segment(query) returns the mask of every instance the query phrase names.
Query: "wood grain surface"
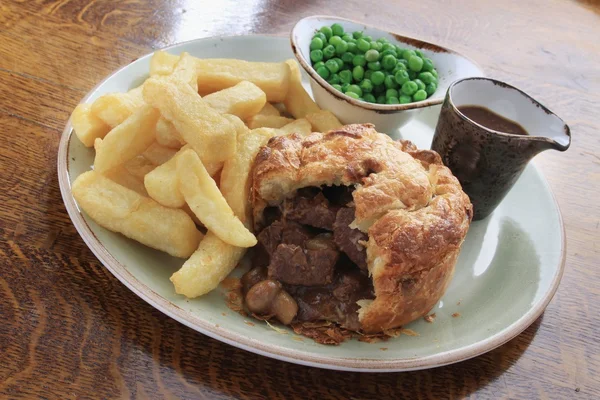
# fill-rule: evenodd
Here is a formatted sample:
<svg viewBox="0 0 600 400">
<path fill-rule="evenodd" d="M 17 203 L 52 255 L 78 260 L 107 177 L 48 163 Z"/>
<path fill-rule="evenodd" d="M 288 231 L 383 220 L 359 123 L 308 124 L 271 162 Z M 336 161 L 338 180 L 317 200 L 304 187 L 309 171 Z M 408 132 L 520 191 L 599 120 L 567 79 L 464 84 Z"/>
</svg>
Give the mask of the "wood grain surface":
<svg viewBox="0 0 600 400">
<path fill-rule="evenodd" d="M 16 399 L 121 398 L 265 398 L 332 399 L 433 398 L 600 399 L 600 156 L 600 4 L 596 1 L 543 0 L 461 1 L 397 1 L 373 2 L 362 0 L 294 1 L 92 0 L 0 0 L 0 398 Z M 155 48 L 200 37 L 254 33 L 287 34 L 295 21 L 311 14 L 331 14 L 358 20 L 456 49 L 477 61 L 489 75 L 525 90 L 563 118 L 571 127 L 574 143 L 567 153 L 547 152 L 536 157 L 562 208 L 568 243 L 565 274 L 559 290 L 542 317 L 518 337 L 490 353 L 462 363 L 426 371 L 389 374 L 367 374 L 327 371 L 284 363 L 239 350 L 202 335 L 165 316 L 139 299 L 102 267 L 77 234 L 63 206 L 56 176 L 56 156 L 60 134 L 71 112 L 82 96 L 107 74 Z"/>
</svg>

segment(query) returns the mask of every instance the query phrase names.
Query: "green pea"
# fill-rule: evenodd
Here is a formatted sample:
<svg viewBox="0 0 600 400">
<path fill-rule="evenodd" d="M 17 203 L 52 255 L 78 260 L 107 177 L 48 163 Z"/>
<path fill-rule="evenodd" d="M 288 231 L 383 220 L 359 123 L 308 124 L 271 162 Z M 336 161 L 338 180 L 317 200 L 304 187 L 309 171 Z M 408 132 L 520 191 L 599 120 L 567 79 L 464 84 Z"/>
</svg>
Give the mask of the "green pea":
<svg viewBox="0 0 600 400">
<path fill-rule="evenodd" d="M 401 94 L 399 100 L 400 104 L 404 104 L 411 103 L 412 101 L 412 97 L 404 94 Z"/>
<path fill-rule="evenodd" d="M 325 59 L 327 59 L 332 58 L 335 54 L 335 47 L 332 45 L 328 45 L 321 51 L 323 51 L 323 55 Z"/>
<path fill-rule="evenodd" d="M 360 97 L 363 95 L 362 90 L 358 85 L 354 84 L 353 84 L 349 86 L 346 93 L 350 92 L 354 92 L 355 93 Z"/>
<path fill-rule="evenodd" d="M 402 53 L 402 58 L 408 61 L 409 60 L 411 56 L 415 56 L 417 54 L 412 50 L 404 50 Z"/>
<path fill-rule="evenodd" d="M 428 84 L 434 81 L 435 79 L 435 77 L 429 72 L 422 72 L 418 74 L 418 78 L 426 84 Z"/>
<path fill-rule="evenodd" d="M 343 92 L 345 93 L 350 85 L 350 83 L 343 83 L 341 86 Z"/>
<path fill-rule="evenodd" d="M 317 38 L 321 39 L 324 44 L 327 40 L 326 36 L 321 32 L 319 31 L 317 31 L 313 37 L 313 38 Z"/>
<path fill-rule="evenodd" d="M 384 50 L 380 52 L 380 55 L 383 61 L 383 58 L 389 55 L 394 56 L 392 57 L 397 58 L 397 54 L 395 50 Z"/>
<path fill-rule="evenodd" d="M 348 43 L 348 52 L 353 53 L 355 54 L 359 52 L 358 48 L 356 44 L 357 43 L 349 42 Z"/>
<path fill-rule="evenodd" d="M 339 43 L 343 41 L 340 36 L 334 35 L 329 38 L 328 43 L 334 46 L 335 46 Z"/>
<path fill-rule="evenodd" d="M 352 39 L 353 39 L 352 35 L 348 33 L 344 33 L 343 35 L 340 35 L 341 37 L 344 41 L 348 41 Z"/>
<path fill-rule="evenodd" d="M 345 53 L 341 55 L 341 58 L 344 63 L 351 63 L 354 56 L 351 52 L 345 52 Z"/>
<path fill-rule="evenodd" d="M 394 77 L 396 81 L 399 85 L 403 85 L 406 82 L 410 80 L 408 72 L 405 70 L 400 70 L 395 73 Z"/>
<path fill-rule="evenodd" d="M 385 93 L 385 97 L 388 98 L 393 97 L 398 98 L 399 95 L 398 90 L 394 89 L 387 89 Z"/>
<path fill-rule="evenodd" d="M 418 75 L 417 72 L 416 72 L 412 70 L 408 70 L 408 74 L 411 81 L 412 80 L 416 79 Z"/>
<path fill-rule="evenodd" d="M 399 99 L 397 97 L 391 96 L 393 97 L 386 97 L 386 104 L 399 104 Z"/>
<path fill-rule="evenodd" d="M 404 60 L 398 60 L 398 61 L 394 69 L 394 74 L 399 70 L 407 70 L 407 68 L 406 64 L 405 64 L 400 61 L 406 61 Z"/>
<path fill-rule="evenodd" d="M 333 60 L 337 63 L 339 68 L 341 69 L 342 68 L 344 64 L 343 60 L 341 60 L 341 58 L 336 57 L 331 59 Z"/>
<path fill-rule="evenodd" d="M 340 85 L 338 84 L 332 84 L 332 87 L 339 91 L 342 91 L 342 89 Z"/>
<path fill-rule="evenodd" d="M 324 67 L 325 65 L 323 61 L 319 61 L 319 62 L 314 63 L 313 68 L 316 70 L 321 67 Z"/>
<path fill-rule="evenodd" d="M 341 42 L 335 45 L 336 53 L 336 54 L 340 56 L 345 53 L 348 49 L 348 43 L 342 40 Z"/>
<path fill-rule="evenodd" d="M 381 96 L 378 96 L 376 101 L 377 101 L 378 104 L 384 104 L 386 103 L 386 99 L 384 95 L 379 95 Z"/>
<path fill-rule="evenodd" d="M 380 85 L 375 85 L 373 88 L 373 93 L 380 94 L 381 94 L 385 93 L 386 89 L 384 85 L 382 84 L 378 84 Z"/>
<path fill-rule="evenodd" d="M 315 63 L 320 61 L 322 60 L 324 55 L 322 50 L 316 49 L 318 50 L 312 50 L 310 53 L 310 55 L 311 61 Z"/>
<path fill-rule="evenodd" d="M 320 38 L 316 37 L 312 39 L 310 45 L 310 50 L 321 50 L 323 47 L 323 42 Z"/>
<path fill-rule="evenodd" d="M 368 93 L 363 96 L 365 102 L 375 103 L 376 101 L 376 100 L 375 96 L 370 93 Z"/>
<path fill-rule="evenodd" d="M 434 68 L 432 60 L 428 58 L 424 58 L 423 61 L 423 66 L 422 70 L 425 71 L 431 72 Z"/>
<path fill-rule="evenodd" d="M 352 71 L 352 75 L 355 81 L 359 82 L 360 81 L 363 79 L 365 70 L 364 71 L 364 67 L 360 66 L 355 66 L 353 70 Z"/>
<path fill-rule="evenodd" d="M 386 43 L 388 42 L 384 43 L 382 47 L 382 51 L 393 50 L 395 53 L 396 51 L 396 46 L 390 43 Z"/>
<path fill-rule="evenodd" d="M 400 65 L 401 64 L 405 66 L 405 69 L 408 69 L 408 61 L 406 59 L 402 58 L 400 59 L 398 59 L 398 64 L 396 65 Z"/>
<path fill-rule="evenodd" d="M 419 90 L 424 90 L 426 85 L 425 84 L 424 82 L 417 78 L 417 79 L 412 80 L 417 84 Z"/>
<path fill-rule="evenodd" d="M 352 72 L 349 70 L 342 70 L 344 71 L 340 71 L 339 74 L 340 79 L 343 84 L 350 84 L 352 81 Z"/>
<path fill-rule="evenodd" d="M 343 63 L 342 68 L 341 66 L 340 71 L 347 70 L 351 70 L 351 64 L 345 63 Z"/>
<path fill-rule="evenodd" d="M 387 75 L 384 80 L 384 85 L 387 89 L 394 88 L 394 89 L 399 87 L 398 83 L 396 81 L 394 76 L 392 75 Z"/>
<path fill-rule="evenodd" d="M 361 31 L 356 31 L 352 33 L 353 38 L 357 40 L 361 38 L 362 38 L 363 34 L 363 32 Z"/>
<path fill-rule="evenodd" d="M 427 84 L 425 90 L 428 96 L 429 96 L 433 95 L 437 88 L 437 84 L 432 82 L 432 83 Z"/>
<path fill-rule="evenodd" d="M 385 74 L 383 72 L 379 71 L 373 71 L 371 76 L 371 80 L 374 85 L 379 85 L 383 84 L 385 78 Z"/>
<path fill-rule="evenodd" d="M 360 96 L 356 93 L 350 91 L 346 91 L 345 93 L 346 95 L 355 99 L 360 99 Z"/>
<path fill-rule="evenodd" d="M 370 80 L 372 75 L 375 71 L 370 70 L 366 70 L 364 75 L 364 79 L 368 79 Z"/>
<path fill-rule="evenodd" d="M 344 28 L 338 23 L 334 23 L 331 27 L 331 29 L 334 35 L 342 36 L 344 33 Z"/>
<path fill-rule="evenodd" d="M 319 67 L 321 68 L 317 69 L 317 73 L 324 79 L 327 79 L 329 76 L 330 72 L 328 68 L 324 67 Z"/>
<path fill-rule="evenodd" d="M 407 49 L 402 48 L 397 45 L 395 45 L 396 50 L 399 55 L 403 55 L 401 54 Z"/>
<path fill-rule="evenodd" d="M 372 42 L 372 37 L 367 35 L 366 35 L 362 37 L 365 41 L 370 42 L 368 43 Z"/>
<path fill-rule="evenodd" d="M 378 51 L 374 49 L 370 49 L 365 53 L 365 57 L 368 63 L 369 62 L 373 62 L 378 61 L 379 57 L 379 53 Z"/>
<path fill-rule="evenodd" d="M 388 54 L 383 57 L 381 63 L 384 69 L 387 70 L 393 70 L 397 63 L 397 60 L 395 56 L 391 55 Z"/>
<path fill-rule="evenodd" d="M 423 64 L 423 59 L 417 56 L 418 55 L 414 55 L 409 58 L 408 63 L 409 69 L 413 70 L 413 71 L 417 72 L 421 71 Z"/>
<path fill-rule="evenodd" d="M 337 73 L 339 70 L 339 66 L 337 62 L 333 59 L 331 59 L 327 61 L 326 60 L 325 65 L 330 72 L 333 73 Z"/>
<path fill-rule="evenodd" d="M 421 89 L 416 92 L 415 93 L 412 98 L 415 101 L 422 101 L 426 99 L 427 98 L 427 94 L 425 90 Z"/>
<path fill-rule="evenodd" d="M 418 90 L 418 87 L 416 83 L 412 81 L 408 81 L 403 84 L 401 89 L 402 93 L 406 95 L 411 96 Z"/>
<path fill-rule="evenodd" d="M 319 31 L 324 34 L 327 40 L 332 37 L 333 33 L 331 28 L 327 26 L 322 26 Z"/>
<path fill-rule="evenodd" d="M 376 62 L 369 62 L 367 65 L 368 68 L 374 71 L 378 71 L 381 70 L 381 65 L 379 61 L 374 61 Z"/>
<path fill-rule="evenodd" d="M 364 79 L 359 85 L 363 93 L 371 93 L 373 89 L 373 86 L 370 80 L 368 79 Z"/>
<path fill-rule="evenodd" d="M 357 46 L 359 50 L 360 51 L 364 53 L 367 52 L 370 48 L 369 42 L 368 42 L 363 38 L 357 40 Z"/>
<path fill-rule="evenodd" d="M 367 62 L 366 61 L 365 56 L 360 54 L 353 57 L 352 64 L 355 66 L 365 66 Z"/>
<path fill-rule="evenodd" d="M 338 84 L 341 82 L 340 79 L 339 75 L 336 73 L 334 73 L 329 77 L 328 82 L 329 83 L 333 85 L 334 84 Z"/>
<path fill-rule="evenodd" d="M 424 58 L 424 57 L 423 53 L 419 50 L 415 50 L 415 53 L 418 57 L 423 58 Z"/>
<path fill-rule="evenodd" d="M 382 38 L 378 38 L 377 41 L 378 42 L 382 44 L 384 44 L 388 43 L 388 39 L 384 37 L 380 37 Z"/>
<path fill-rule="evenodd" d="M 436 79 L 436 80 L 439 79 L 438 73 L 436 69 L 432 69 L 434 70 L 430 71 L 432 74 Z"/>
</svg>

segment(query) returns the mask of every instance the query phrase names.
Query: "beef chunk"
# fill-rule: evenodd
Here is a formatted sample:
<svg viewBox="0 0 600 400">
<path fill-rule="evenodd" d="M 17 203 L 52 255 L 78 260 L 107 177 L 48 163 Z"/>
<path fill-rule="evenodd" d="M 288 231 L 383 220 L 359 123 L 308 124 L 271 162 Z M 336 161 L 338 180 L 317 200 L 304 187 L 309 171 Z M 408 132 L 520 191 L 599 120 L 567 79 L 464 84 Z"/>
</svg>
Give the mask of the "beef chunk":
<svg viewBox="0 0 600 400">
<path fill-rule="evenodd" d="M 329 202 L 320 191 L 318 194 L 313 197 L 297 196 L 291 199 L 284 200 L 283 208 L 283 212 L 286 219 L 317 228 L 331 230 L 333 229 L 333 225 L 338 207 L 330 205 Z"/>
<path fill-rule="evenodd" d="M 359 330 L 360 326 L 357 312 L 359 308 L 357 300 L 374 298 L 372 284 L 369 278 L 356 271 L 336 275 L 336 279 L 331 284 L 321 287 L 297 287 L 289 289 L 299 308 L 296 318 L 299 322 L 318 321 L 325 320 L 335 322 L 348 329 Z"/>
<path fill-rule="evenodd" d="M 336 219 L 333 225 L 334 241 L 337 245 L 348 257 L 352 261 L 360 268 L 365 271 L 367 270 L 366 253 L 365 247 L 358 242 L 361 241 L 367 241 L 368 239 L 367 235 L 359 230 L 350 228 L 349 226 L 355 218 L 354 208 L 343 207 L 337 213 Z"/>
<path fill-rule="evenodd" d="M 257 238 L 261 246 L 270 257 L 280 243 L 293 244 L 300 246 L 303 246 L 305 241 L 309 240 L 312 236 L 308 230 L 299 224 L 291 221 L 276 221 L 269 226 L 261 231 Z"/>
<path fill-rule="evenodd" d="M 324 285 L 331 282 L 334 274 L 334 268 L 339 256 L 339 251 L 330 249 L 312 250 L 305 250 L 300 246 L 293 244 L 280 244 L 272 255 L 271 261 L 268 268 L 268 274 L 270 279 L 275 279 L 290 285 L 302 285 L 306 286 L 317 285 Z"/>
</svg>

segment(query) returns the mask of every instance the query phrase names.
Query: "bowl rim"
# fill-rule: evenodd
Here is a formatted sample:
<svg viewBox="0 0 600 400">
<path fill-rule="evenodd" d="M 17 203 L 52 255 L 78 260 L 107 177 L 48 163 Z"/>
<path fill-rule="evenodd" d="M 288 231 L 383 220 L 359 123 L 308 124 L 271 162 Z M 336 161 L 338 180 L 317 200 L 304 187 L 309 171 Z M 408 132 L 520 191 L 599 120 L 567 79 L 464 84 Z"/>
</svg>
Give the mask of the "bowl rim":
<svg viewBox="0 0 600 400">
<path fill-rule="evenodd" d="M 547 181 L 535 164 L 531 163 L 535 172 L 550 195 L 557 212 L 560 228 L 561 248 L 558 265 L 545 294 L 537 303 L 509 326 L 479 342 L 457 349 L 449 350 L 431 355 L 412 358 L 383 360 L 375 358 L 357 358 L 347 357 L 334 359 L 324 355 L 311 355 L 295 350 L 256 340 L 221 328 L 203 320 L 178 306 L 154 291 L 135 277 L 127 268 L 110 253 L 88 224 L 72 195 L 69 170 L 70 159 L 69 155 L 71 139 L 74 135 L 71 118 L 69 117 L 62 132 L 59 143 L 56 164 L 60 192 L 67 212 L 79 235 L 101 264 L 126 287 L 147 303 L 167 316 L 196 331 L 226 344 L 263 356 L 291 363 L 324 369 L 370 373 L 412 371 L 442 366 L 466 360 L 490 351 L 502 345 L 517 336 L 532 324 L 544 311 L 556 292 L 564 272 L 566 256 L 566 242 L 565 227 L 559 205 Z M 214 36 L 176 43 L 140 56 L 135 60 L 111 72 L 83 96 L 80 102 L 85 102 L 108 80 L 135 62 L 151 56 L 157 50 L 169 50 L 188 43 L 221 39 L 237 39 L 242 37 L 265 38 L 274 38 L 283 36 L 264 34 L 252 34 L 248 35 Z"/>
<path fill-rule="evenodd" d="M 483 68 L 477 63 L 470 58 L 452 49 L 416 38 L 381 29 L 377 27 L 355 20 L 327 15 L 311 15 L 298 20 L 294 25 L 290 32 L 290 43 L 294 54 L 296 58 L 310 77 L 329 93 L 338 99 L 358 107 L 383 114 L 435 106 L 443 103 L 445 97 L 445 93 L 439 97 L 426 99 L 422 101 L 404 104 L 378 104 L 361 101 L 348 96 L 343 93 L 336 90 L 327 81 L 317 74 L 310 64 L 299 49 L 294 38 L 294 33 L 299 25 L 306 20 L 321 18 L 354 23 L 390 34 L 398 40 L 405 39 L 409 42 L 415 42 L 414 46 L 422 48 L 426 47 L 435 52 L 442 52 L 452 54 L 466 59 L 476 67 L 484 74 Z M 454 82 L 450 82 L 449 87 Z"/>
</svg>

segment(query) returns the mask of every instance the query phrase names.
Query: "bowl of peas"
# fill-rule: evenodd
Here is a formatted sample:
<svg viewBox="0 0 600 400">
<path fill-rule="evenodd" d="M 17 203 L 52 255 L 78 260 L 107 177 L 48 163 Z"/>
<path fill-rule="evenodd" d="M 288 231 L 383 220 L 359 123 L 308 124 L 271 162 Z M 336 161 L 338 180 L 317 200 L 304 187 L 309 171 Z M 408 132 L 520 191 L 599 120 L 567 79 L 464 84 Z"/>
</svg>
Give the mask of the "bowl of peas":
<svg viewBox="0 0 600 400">
<path fill-rule="evenodd" d="M 438 45 L 378 29 L 359 22 L 328 16 L 311 16 L 299 20 L 291 31 L 292 50 L 310 78 L 310 83 L 315 100 L 320 107 L 331 111 L 344 123 L 373 123 L 379 131 L 397 137 L 397 130 L 404 125 L 425 108 L 441 104 L 451 83 L 464 77 L 484 76 L 482 69 L 468 58 L 454 51 Z"/>
</svg>

